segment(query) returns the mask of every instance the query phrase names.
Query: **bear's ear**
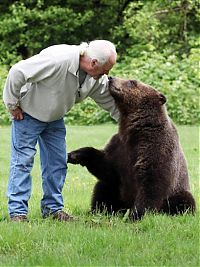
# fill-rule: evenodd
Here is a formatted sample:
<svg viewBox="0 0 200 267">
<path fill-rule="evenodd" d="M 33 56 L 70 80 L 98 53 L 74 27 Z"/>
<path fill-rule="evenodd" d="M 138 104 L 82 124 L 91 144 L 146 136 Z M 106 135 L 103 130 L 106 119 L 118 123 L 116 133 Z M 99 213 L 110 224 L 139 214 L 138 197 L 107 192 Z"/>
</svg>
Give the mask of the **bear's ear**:
<svg viewBox="0 0 200 267">
<path fill-rule="evenodd" d="M 159 100 L 162 105 L 166 103 L 167 100 L 166 97 L 162 94 L 160 92 L 159 96 Z"/>
</svg>

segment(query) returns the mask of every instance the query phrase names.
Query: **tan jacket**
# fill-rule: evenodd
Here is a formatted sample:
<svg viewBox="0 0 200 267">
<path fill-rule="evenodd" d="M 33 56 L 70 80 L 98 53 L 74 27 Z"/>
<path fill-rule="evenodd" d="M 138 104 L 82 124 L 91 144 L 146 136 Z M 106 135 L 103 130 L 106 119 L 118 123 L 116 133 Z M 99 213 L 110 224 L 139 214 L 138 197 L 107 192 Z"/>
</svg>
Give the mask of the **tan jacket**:
<svg viewBox="0 0 200 267">
<path fill-rule="evenodd" d="M 3 99 L 5 104 L 10 110 L 20 106 L 24 112 L 41 121 L 48 122 L 60 119 L 71 109 L 74 104 L 81 101 L 87 97 L 91 97 L 96 103 L 104 109 L 110 112 L 111 116 L 117 120 L 119 115 L 113 99 L 108 90 L 108 79 L 106 75 L 102 76 L 98 81 L 88 75 L 87 75 L 80 89 L 78 71 L 79 67 L 80 46 L 71 46 L 63 44 L 49 47 L 43 50 L 38 54 L 28 59 L 20 61 L 10 69 L 5 85 L 3 95 Z"/>
</svg>

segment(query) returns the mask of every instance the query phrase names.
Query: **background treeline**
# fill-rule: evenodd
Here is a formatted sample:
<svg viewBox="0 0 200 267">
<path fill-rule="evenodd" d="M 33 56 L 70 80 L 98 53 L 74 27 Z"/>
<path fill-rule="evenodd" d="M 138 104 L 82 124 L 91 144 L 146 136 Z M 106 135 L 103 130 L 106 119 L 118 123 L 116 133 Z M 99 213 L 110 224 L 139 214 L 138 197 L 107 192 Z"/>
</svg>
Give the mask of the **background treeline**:
<svg viewBox="0 0 200 267">
<path fill-rule="evenodd" d="M 21 59 L 25 59 L 37 53 L 42 49 L 50 45 L 63 43 L 72 44 L 78 44 L 83 41 L 89 41 L 95 39 L 108 39 L 116 44 L 119 56 L 118 61 L 111 74 L 123 77 L 129 77 L 141 80 L 154 86 L 165 94 L 168 100 L 167 106 L 170 115 L 178 124 L 199 124 L 199 69 L 200 51 L 199 46 L 200 40 L 199 33 L 200 11 L 197 0 L 145 0 L 141 1 L 109 0 L 22 0 L 14 1 L 0 0 L 0 89 L 1 93 L 9 67 Z M 98 108 L 92 100 L 88 99 L 73 108 L 67 115 L 65 119 L 70 124 L 91 124 L 107 122 L 111 121 L 110 115 Z M 9 115 L 5 108 L 1 98 L 0 103 L 0 124 L 9 123 Z"/>
</svg>

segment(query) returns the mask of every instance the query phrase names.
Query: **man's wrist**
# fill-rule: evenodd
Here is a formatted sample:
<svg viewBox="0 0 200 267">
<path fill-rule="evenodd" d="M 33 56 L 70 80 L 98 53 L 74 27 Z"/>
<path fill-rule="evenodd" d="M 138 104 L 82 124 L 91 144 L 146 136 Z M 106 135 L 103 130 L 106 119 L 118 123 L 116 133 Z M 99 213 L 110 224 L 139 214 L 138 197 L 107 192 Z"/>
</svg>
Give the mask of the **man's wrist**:
<svg viewBox="0 0 200 267">
<path fill-rule="evenodd" d="M 9 111 L 12 111 L 20 107 L 18 106 L 20 105 L 13 104 L 9 104 L 11 103 L 7 104 L 7 107 Z"/>
</svg>

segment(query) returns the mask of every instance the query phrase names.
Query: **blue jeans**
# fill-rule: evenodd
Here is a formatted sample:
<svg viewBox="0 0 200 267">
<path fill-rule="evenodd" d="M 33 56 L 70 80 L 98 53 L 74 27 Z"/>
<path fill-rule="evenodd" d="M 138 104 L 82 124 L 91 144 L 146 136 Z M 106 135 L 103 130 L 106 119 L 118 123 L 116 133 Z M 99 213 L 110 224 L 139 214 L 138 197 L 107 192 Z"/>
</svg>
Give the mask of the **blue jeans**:
<svg viewBox="0 0 200 267">
<path fill-rule="evenodd" d="M 66 135 L 66 131 L 63 119 L 47 123 L 38 120 L 25 113 L 23 120 L 13 120 L 12 124 L 11 141 L 11 151 L 10 174 L 7 192 L 8 200 L 8 209 L 10 217 L 21 214 L 28 214 L 28 203 L 31 193 L 31 187 L 32 183 L 30 173 L 32 169 L 34 160 L 34 156 L 36 152 L 36 145 L 38 141 L 40 151 L 40 159 L 42 174 L 42 181 L 43 197 L 41 201 L 41 209 L 43 217 L 45 217 L 59 210 L 62 210 L 64 206 L 63 203 L 62 191 L 67 173 L 67 158 L 65 137 Z"/>
</svg>

